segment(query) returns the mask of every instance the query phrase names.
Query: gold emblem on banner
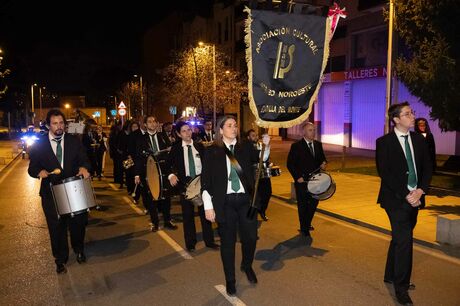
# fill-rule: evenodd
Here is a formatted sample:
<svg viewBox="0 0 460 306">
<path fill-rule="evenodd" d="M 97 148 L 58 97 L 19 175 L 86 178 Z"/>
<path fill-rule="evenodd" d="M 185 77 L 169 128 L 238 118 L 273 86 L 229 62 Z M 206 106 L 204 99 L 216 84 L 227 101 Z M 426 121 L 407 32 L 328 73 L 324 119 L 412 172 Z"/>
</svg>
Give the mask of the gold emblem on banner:
<svg viewBox="0 0 460 306">
<path fill-rule="evenodd" d="M 275 66 L 273 77 L 273 79 L 284 79 L 284 75 L 288 73 L 291 69 L 293 64 L 293 57 L 295 49 L 295 45 L 291 45 L 289 46 L 285 44 L 282 43 L 284 42 L 279 42 L 278 46 L 276 63 Z M 287 60 L 289 60 L 287 66 L 286 64 Z"/>
</svg>

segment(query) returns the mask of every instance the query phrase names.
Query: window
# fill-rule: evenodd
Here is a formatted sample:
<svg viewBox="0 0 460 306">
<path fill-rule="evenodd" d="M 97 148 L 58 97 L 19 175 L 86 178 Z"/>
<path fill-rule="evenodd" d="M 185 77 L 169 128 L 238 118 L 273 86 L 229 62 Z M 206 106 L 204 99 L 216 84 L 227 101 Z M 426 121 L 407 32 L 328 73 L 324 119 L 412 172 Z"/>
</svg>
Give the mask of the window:
<svg viewBox="0 0 460 306">
<path fill-rule="evenodd" d="M 344 55 L 340 56 L 331 57 L 329 58 L 328 63 L 325 70 L 325 73 L 335 72 L 344 71 L 346 70 L 346 56 Z"/>
<path fill-rule="evenodd" d="M 377 30 L 373 30 L 356 34 L 352 36 L 352 47 L 351 68 L 360 68 L 378 66 L 382 66 L 386 65 L 387 57 L 387 29 L 381 29 Z"/>
</svg>

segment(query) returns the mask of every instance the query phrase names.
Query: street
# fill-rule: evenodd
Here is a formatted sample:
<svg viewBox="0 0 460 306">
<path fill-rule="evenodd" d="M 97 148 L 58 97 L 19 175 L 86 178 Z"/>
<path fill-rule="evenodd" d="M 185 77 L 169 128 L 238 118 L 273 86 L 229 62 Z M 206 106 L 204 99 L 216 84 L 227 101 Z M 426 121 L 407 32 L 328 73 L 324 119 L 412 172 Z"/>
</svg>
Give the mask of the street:
<svg viewBox="0 0 460 306">
<path fill-rule="evenodd" d="M 298 220 L 296 207 L 273 197 L 268 208 L 269 221 L 261 223 L 254 267 L 260 283 L 251 286 L 243 273 L 237 270 L 237 298 L 228 298 L 225 294 L 225 281 L 219 252 L 205 248 L 200 237 L 196 252 L 189 254 L 184 249 L 183 235 L 179 204 L 173 202 L 172 214 L 179 229 L 175 231 L 163 230 L 156 233 L 150 232 L 149 218 L 142 213 L 143 207 L 133 205 L 125 190 L 118 190 L 109 177 L 94 181 L 94 186 L 101 210 L 91 210 L 86 239 L 87 264 L 79 265 L 71 251 L 67 274 L 57 275 L 50 248 L 48 233 L 38 194 L 39 180 L 30 178 L 27 173 L 28 160 L 17 159 L 0 174 L 0 238 L 0 305 L 245 305 L 397 305 L 392 287 L 383 283 L 383 275 L 389 236 L 317 213 L 313 222 L 315 229 L 312 233 L 312 241 L 298 235 Z M 410 293 L 415 305 L 460 305 L 460 260 L 433 249 L 415 245 L 412 280 L 418 287 Z M 238 243 L 236 267 L 239 268 L 240 248 Z M 196 217 L 197 229 L 200 223 Z"/>
</svg>

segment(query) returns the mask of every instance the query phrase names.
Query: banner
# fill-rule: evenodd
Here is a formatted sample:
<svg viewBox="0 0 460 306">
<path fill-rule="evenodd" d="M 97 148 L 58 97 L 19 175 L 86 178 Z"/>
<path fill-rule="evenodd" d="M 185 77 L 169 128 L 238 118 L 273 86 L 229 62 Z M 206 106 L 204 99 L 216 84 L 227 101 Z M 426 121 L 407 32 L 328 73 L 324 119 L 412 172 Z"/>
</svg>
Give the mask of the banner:
<svg viewBox="0 0 460 306">
<path fill-rule="evenodd" d="M 329 42 L 333 32 L 330 18 L 320 16 L 257 10 L 246 9 L 248 16 L 246 23 L 246 58 L 248 66 L 248 95 L 251 109 L 257 120 L 258 125 L 264 127 L 289 127 L 299 124 L 307 118 L 311 111 L 312 105 L 317 97 L 329 54 Z"/>
</svg>

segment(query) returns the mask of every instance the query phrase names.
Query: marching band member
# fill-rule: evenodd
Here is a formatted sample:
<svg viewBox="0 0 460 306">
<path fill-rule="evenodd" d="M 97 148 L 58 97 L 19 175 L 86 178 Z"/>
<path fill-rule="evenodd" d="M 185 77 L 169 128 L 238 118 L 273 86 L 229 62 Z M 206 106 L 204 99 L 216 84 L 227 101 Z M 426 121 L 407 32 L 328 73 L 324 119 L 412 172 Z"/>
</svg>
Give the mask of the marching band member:
<svg viewBox="0 0 460 306">
<path fill-rule="evenodd" d="M 310 237 L 310 231 L 314 230 L 311 224 L 314 215 L 318 204 L 318 200 L 313 198 L 308 191 L 306 181 L 310 175 L 320 169 L 325 170 L 326 166 L 326 158 L 323 151 L 322 143 L 315 140 L 315 127 L 313 123 L 309 122 L 304 122 L 302 127 L 303 129 L 303 139 L 292 144 L 287 159 L 287 167 L 293 178 L 295 183 L 296 196 L 297 202 L 300 227 L 300 232 L 305 236 Z"/>
<path fill-rule="evenodd" d="M 214 140 L 215 136 L 215 134 L 213 130 L 213 124 L 211 120 L 206 120 L 204 126 L 204 132 L 202 136 L 202 141 L 207 142 L 211 142 Z"/>
<path fill-rule="evenodd" d="M 212 222 L 217 221 L 221 240 L 221 257 L 225 274 L 227 294 L 232 295 L 236 294 L 235 264 L 235 248 L 237 232 L 238 230 L 242 246 L 242 261 L 240 267 L 246 274 L 248 281 L 253 284 L 257 283 L 257 278 L 252 267 L 256 246 L 257 234 L 257 218 L 248 218 L 247 216 L 255 181 L 253 164 L 258 162 L 259 152 L 250 144 L 240 144 L 237 140 L 237 122 L 233 116 L 226 115 L 219 122 L 216 128 L 216 138 L 213 144 L 206 149 L 202 173 L 202 193 L 206 218 Z M 268 136 L 262 140 L 268 146 L 269 142 Z M 264 157 L 268 157 L 270 148 L 266 149 Z"/>
<path fill-rule="evenodd" d="M 51 242 L 52 252 L 55 259 L 56 267 L 56 272 L 59 274 L 68 272 L 65 266 L 68 260 L 69 252 L 67 231 L 70 230 L 70 238 L 72 247 L 76 255 L 76 259 L 79 264 L 86 262 L 86 257 L 84 253 L 84 246 L 85 228 L 88 216 L 86 212 L 73 216 L 65 215 L 59 217 L 56 210 L 50 184 L 70 177 L 82 175 L 85 179 L 91 176 L 88 170 L 90 166 L 85 150 L 78 138 L 64 132 L 65 126 L 65 116 L 60 110 L 52 109 L 47 114 L 46 121 L 49 128 L 49 133 L 42 136 L 36 145 L 33 146 L 30 153 L 30 161 L 28 172 L 31 177 L 41 179 L 40 194 L 42 201 L 42 206 L 46 219 Z M 60 174 L 52 174 L 53 170 L 57 168 L 61 170 Z"/>
<path fill-rule="evenodd" d="M 268 177 L 263 177 L 261 176 L 259 180 L 258 190 L 259 202 L 259 213 L 261 217 L 264 221 L 268 221 L 266 214 L 266 212 L 272 193 L 271 179 Z M 247 141 L 253 144 L 256 149 L 259 150 L 261 149 L 258 142 L 258 136 L 254 130 L 251 129 L 246 133 L 247 137 Z M 264 163 L 263 167 L 266 168 L 271 163 L 268 158 Z"/>
<path fill-rule="evenodd" d="M 134 180 L 136 185 L 142 184 L 143 201 L 145 200 L 147 208 L 150 214 L 152 225 L 151 229 L 153 233 L 159 230 L 159 222 L 158 211 L 161 206 L 164 222 L 164 227 L 173 230 L 177 229 L 177 226 L 171 222 L 170 209 L 170 198 L 154 201 L 150 192 L 146 181 L 147 159 L 149 154 L 157 155 L 159 160 L 166 158 L 162 155 L 158 155 L 160 150 L 167 150 L 167 142 L 158 132 L 159 123 L 153 115 L 150 115 L 145 118 L 147 133 L 136 138 L 136 150 L 134 159 L 135 169 L 135 176 Z"/>
<path fill-rule="evenodd" d="M 188 123 L 179 121 L 176 125 L 177 134 L 181 140 L 176 142 L 172 147 L 168 157 L 168 164 L 172 172 L 168 177 L 169 181 L 172 186 L 183 185 L 189 180 L 193 179 L 197 176 L 201 175 L 202 167 L 202 159 L 204 151 L 204 146 L 200 143 L 192 141 L 192 130 Z M 196 236 L 195 219 L 195 212 L 194 205 L 191 201 L 187 200 L 181 194 L 180 199 L 182 210 L 184 233 L 184 239 L 187 250 L 192 252 L 195 251 L 195 246 L 197 242 Z M 214 236 L 211 222 L 206 220 L 203 205 L 198 207 L 204 241 L 207 248 L 218 249 L 219 246 L 214 242 Z"/>
</svg>

